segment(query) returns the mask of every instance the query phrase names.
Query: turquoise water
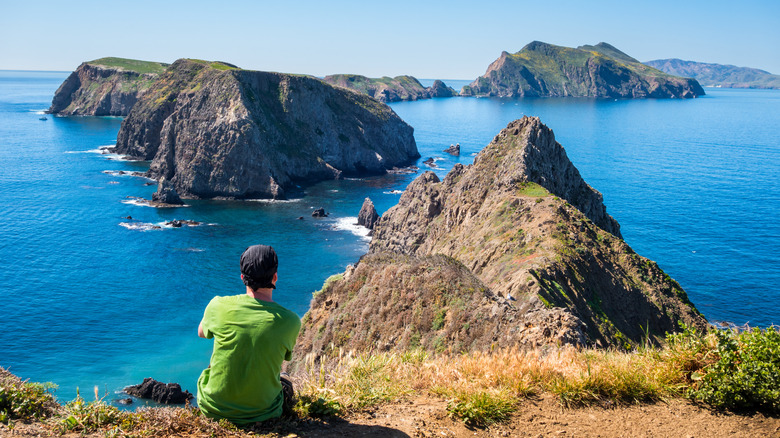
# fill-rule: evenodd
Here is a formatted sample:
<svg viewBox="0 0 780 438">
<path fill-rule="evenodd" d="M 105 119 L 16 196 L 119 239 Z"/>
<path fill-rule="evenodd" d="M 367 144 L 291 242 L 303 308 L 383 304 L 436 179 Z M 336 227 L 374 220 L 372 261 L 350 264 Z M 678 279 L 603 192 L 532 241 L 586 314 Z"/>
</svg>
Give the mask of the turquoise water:
<svg viewBox="0 0 780 438">
<path fill-rule="evenodd" d="M 145 170 L 145 164 L 121 161 L 100 153 L 98 147 L 114 144 L 121 118 L 39 118 L 67 73 L 0 72 L 0 287 L 4 300 L 0 322 L 0 365 L 27 379 L 58 383 L 58 397 L 69 401 L 78 387 L 90 394 L 93 385 L 111 394 L 146 377 L 178 382 L 194 393 L 196 377 L 207 364 L 212 344 L 195 336 L 204 305 L 215 295 L 242 293 L 237 260 L 244 247 L 258 242 L 274 245 L 281 261 L 276 299 L 302 316 L 312 295 L 328 276 L 340 272 L 366 252 L 368 239 L 353 225 L 364 197 L 370 196 L 381 213 L 398 201 L 399 193 L 416 175 L 395 175 L 359 180 L 330 181 L 305 189 L 306 197 L 290 202 L 197 201 L 185 208 L 157 209 L 130 204 L 127 196 L 150 197 L 155 188 L 142 178 L 120 175 L 116 171 Z M 624 237 L 637 252 L 654 260 L 681 284 L 709 320 L 764 326 L 779 322 L 780 229 L 775 218 L 780 209 L 780 91 L 707 89 L 708 96 L 693 100 L 630 100 L 536 99 L 512 100 L 461 98 L 395 103 L 391 107 L 413 127 L 422 158 L 435 157 L 442 177 L 457 161 L 465 164 L 509 122 L 524 115 L 537 115 L 552 129 L 587 182 L 603 193 L 609 211 L 621 224 Z M 205 223 L 198 227 L 149 229 L 170 219 L 190 219 Z M 461 143 L 462 157 L 450 157 L 440 151 L 453 143 Z M 319 220 L 310 217 L 311 210 L 322 205 L 332 216 Z M 458 90 L 465 82 L 444 81 Z"/>
</svg>

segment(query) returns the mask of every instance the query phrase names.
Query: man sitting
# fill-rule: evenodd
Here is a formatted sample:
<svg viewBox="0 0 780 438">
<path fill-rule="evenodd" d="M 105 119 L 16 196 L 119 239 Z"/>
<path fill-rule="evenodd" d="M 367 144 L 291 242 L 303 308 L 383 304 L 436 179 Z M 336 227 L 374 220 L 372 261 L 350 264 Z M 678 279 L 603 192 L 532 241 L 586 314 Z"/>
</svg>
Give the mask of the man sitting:
<svg viewBox="0 0 780 438">
<path fill-rule="evenodd" d="M 246 249 L 240 259 L 241 277 L 246 287 L 246 293 L 232 296 L 218 296 L 212 299 L 206 308 L 198 330 L 198 336 L 215 340 L 209 367 L 203 371 L 198 381 L 198 404 L 201 411 L 209 418 L 226 419 L 236 424 L 246 424 L 281 416 L 285 402 L 290 403 L 292 399 L 292 385 L 288 382 L 280 382 L 281 362 L 291 359 L 291 354 L 302 323 L 296 314 L 273 301 L 272 295 L 277 279 L 277 257 L 272 247 L 263 245 L 255 245 Z M 283 392 L 282 383 L 286 385 L 287 398 Z M 284 406 L 288 411 L 292 406 Z"/>
</svg>

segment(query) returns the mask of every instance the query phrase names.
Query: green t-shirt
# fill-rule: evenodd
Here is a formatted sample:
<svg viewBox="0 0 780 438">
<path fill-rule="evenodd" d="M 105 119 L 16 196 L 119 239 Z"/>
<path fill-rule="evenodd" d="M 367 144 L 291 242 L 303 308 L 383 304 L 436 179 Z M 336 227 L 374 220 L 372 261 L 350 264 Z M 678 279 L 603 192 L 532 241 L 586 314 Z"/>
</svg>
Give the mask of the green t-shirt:
<svg viewBox="0 0 780 438">
<path fill-rule="evenodd" d="M 202 325 L 206 338 L 214 338 L 214 347 L 209 367 L 203 371 L 198 381 L 198 406 L 207 417 L 218 419 L 225 418 L 236 424 L 250 423 L 280 416 L 282 411 L 282 390 L 279 378 L 282 362 L 289 359 L 302 323 L 296 314 L 276 303 L 259 300 L 244 294 L 213 298 L 205 310 Z"/>
</svg>

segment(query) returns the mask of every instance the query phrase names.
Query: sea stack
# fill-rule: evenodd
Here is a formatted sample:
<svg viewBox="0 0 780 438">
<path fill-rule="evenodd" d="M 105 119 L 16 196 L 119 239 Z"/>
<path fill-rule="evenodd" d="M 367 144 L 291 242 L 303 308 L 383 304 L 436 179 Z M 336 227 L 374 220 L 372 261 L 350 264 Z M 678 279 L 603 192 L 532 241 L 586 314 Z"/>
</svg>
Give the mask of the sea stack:
<svg viewBox="0 0 780 438">
<path fill-rule="evenodd" d="M 566 345 L 630 349 L 643 342 L 659 343 L 667 333 L 679 330 L 679 322 L 702 329 L 708 325 L 678 284 L 651 261 L 636 254 L 620 237 L 619 224 L 607 213 L 600 194 L 584 182 L 551 131 L 538 118 L 526 117 L 510 123 L 477 155 L 472 165 L 456 165 L 442 181 L 432 172 L 425 172 L 410 184 L 396 205 L 383 214 L 376 225 L 368 253 L 342 279 L 330 282 L 313 299 L 293 356 L 303 361 L 329 361 L 333 351 L 397 350 L 420 347 L 429 351 L 457 353 L 506 347 L 519 349 Z"/>
<path fill-rule="evenodd" d="M 365 227 L 369 229 L 373 229 L 375 224 L 379 218 L 379 216 L 372 201 L 368 198 L 365 198 L 364 202 L 358 215 L 357 224 Z"/>
<path fill-rule="evenodd" d="M 285 199 L 287 189 L 345 175 L 366 176 L 386 173 L 389 168 L 406 166 L 419 157 L 412 128 L 401 120 L 389 107 L 366 96 L 333 87 L 315 78 L 277 73 L 243 70 L 225 63 L 181 59 L 171 65 L 137 103 L 122 124 L 114 152 L 141 160 L 152 160 L 148 175 L 155 179 L 167 178 L 182 198 L 227 198 L 236 199 L 259 198 Z"/>
</svg>

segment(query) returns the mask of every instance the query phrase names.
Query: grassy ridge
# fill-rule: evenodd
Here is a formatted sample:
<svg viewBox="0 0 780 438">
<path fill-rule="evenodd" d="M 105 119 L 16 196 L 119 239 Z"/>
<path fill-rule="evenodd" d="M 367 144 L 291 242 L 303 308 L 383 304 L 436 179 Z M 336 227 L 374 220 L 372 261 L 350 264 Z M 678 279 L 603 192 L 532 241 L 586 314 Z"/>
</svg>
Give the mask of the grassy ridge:
<svg viewBox="0 0 780 438">
<path fill-rule="evenodd" d="M 160 74 L 167 68 L 169 64 L 163 63 L 137 60 L 113 57 L 106 57 L 87 62 L 88 64 L 116 68 L 133 71 L 141 74 L 150 73 Z"/>
</svg>

